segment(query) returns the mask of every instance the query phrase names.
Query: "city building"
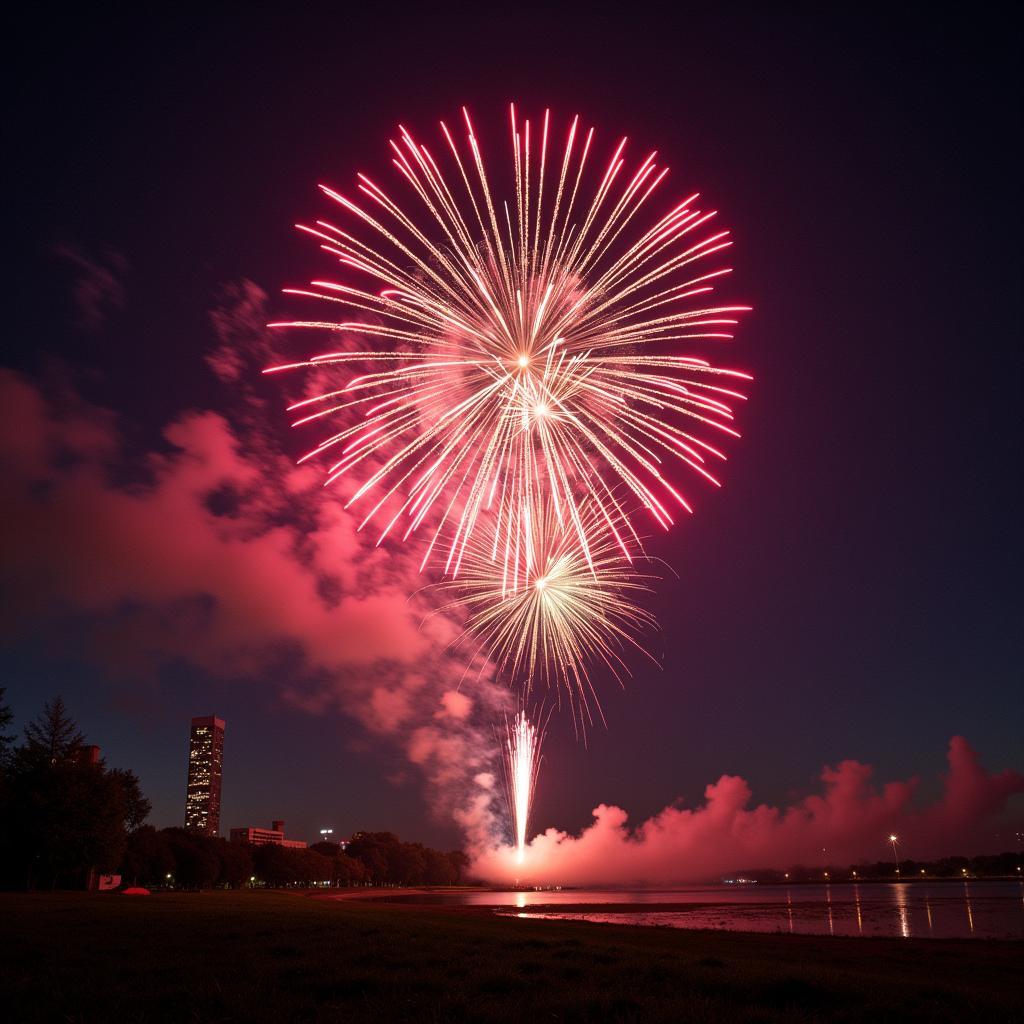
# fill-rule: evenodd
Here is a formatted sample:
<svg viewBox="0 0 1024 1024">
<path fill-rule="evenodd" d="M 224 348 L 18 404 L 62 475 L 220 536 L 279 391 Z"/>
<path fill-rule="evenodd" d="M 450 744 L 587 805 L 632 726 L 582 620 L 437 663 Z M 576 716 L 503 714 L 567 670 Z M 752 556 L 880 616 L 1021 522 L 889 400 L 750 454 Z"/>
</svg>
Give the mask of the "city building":
<svg viewBox="0 0 1024 1024">
<path fill-rule="evenodd" d="M 276 845 L 288 848 L 307 848 L 307 843 L 303 841 L 285 839 L 284 820 L 274 820 L 270 829 L 255 827 L 238 827 L 230 829 L 230 841 L 235 842 L 241 842 L 256 846 L 267 845 Z"/>
<path fill-rule="evenodd" d="M 223 746 L 225 727 L 224 721 L 214 716 L 192 718 L 191 726 L 187 786 L 185 828 L 213 837 L 218 834 L 220 822 Z"/>
<path fill-rule="evenodd" d="M 75 753 L 75 757 L 79 764 L 83 765 L 94 766 L 99 765 L 101 758 L 101 748 L 97 745 L 90 744 L 79 747 Z"/>
</svg>

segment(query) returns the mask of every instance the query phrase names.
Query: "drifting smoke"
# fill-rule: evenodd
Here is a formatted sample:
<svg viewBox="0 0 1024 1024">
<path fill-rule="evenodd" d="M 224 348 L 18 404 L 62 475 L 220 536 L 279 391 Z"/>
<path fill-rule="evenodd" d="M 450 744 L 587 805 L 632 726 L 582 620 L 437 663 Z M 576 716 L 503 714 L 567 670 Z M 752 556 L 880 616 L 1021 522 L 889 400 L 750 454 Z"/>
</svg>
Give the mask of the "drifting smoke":
<svg viewBox="0 0 1024 1024">
<path fill-rule="evenodd" d="M 266 407 L 258 392 L 245 386 L 274 355 L 267 337 L 265 295 L 252 284 L 231 288 L 213 318 L 220 344 L 207 361 L 240 403 L 231 408 L 231 421 L 210 411 L 187 411 L 164 428 L 160 451 L 129 452 L 113 412 L 87 404 L 64 386 L 45 386 L 0 369 L 0 499 L 5 513 L 0 538 L 0 592 L 6 597 L 4 627 L 14 637 L 38 622 L 119 679 L 152 679 L 170 662 L 183 661 L 223 679 L 285 680 L 282 698 L 313 713 L 344 711 L 377 737 L 391 740 L 424 775 L 436 810 L 447 815 L 497 754 L 490 724 L 505 711 L 509 693 L 492 682 L 488 665 L 448 651 L 462 627 L 454 612 L 435 613 L 423 584 L 416 558 L 374 544 L 342 506 L 343 495 L 323 490 L 318 472 L 296 468 L 275 439 L 281 432 L 267 422 Z"/>
<path fill-rule="evenodd" d="M 992 836 L 1011 796 L 1024 792 L 1024 776 L 1012 771 L 988 775 L 965 739 L 956 736 L 950 742 L 943 794 L 926 808 L 913 805 L 918 780 L 886 783 L 879 791 L 871 785 L 871 767 L 850 759 L 822 772 L 823 792 L 784 809 L 765 805 L 750 807 L 751 790 L 745 779 L 725 775 L 705 789 L 705 804 L 693 809 L 669 806 L 634 829 L 627 826 L 627 813 L 618 807 L 602 805 L 594 810 L 594 823 L 576 837 L 551 829 L 530 841 L 522 864 L 511 847 L 494 847 L 479 833 L 473 870 L 481 877 L 497 882 L 519 881 L 534 884 L 662 883 L 705 879 L 743 867 L 784 868 L 793 864 L 848 863 L 862 859 L 879 860 L 887 853 L 886 835 L 894 831 L 906 839 L 906 856 L 920 858 L 1007 848 L 1008 842 Z"/>
<path fill-rule="evenodd" d="M 395 744 L 424 778 L 436 810 L 460 822 L 475 852 L 477 873 L 501 882 L 517 877 L 566 883 L 660 881 L 702 877 L 738 867 L 810 862 L 823 845 L 835 861 L 878 856 L 880 839 L 893 830 L 906 837 L 908 856 L 979 850 L 1010 795 L 1024 791 L 1024 778 L 1011 772 L 988 776 L 964 740 L 953 740 L 944 796 L 931 808 L 914 809 L 915 781 L 871 788 L 869 767 L 849 760 L 823 773 L 824 793 L 789 808 L 751 807 L 748 783 L 728 775 L 707 788 L 705 805 L 691 810 L 671 806 L 633 830 L 619 807 L 599 806 L 593 825 L 576 837 L 552 830 L 532 840 L 518 866 L 508 832 L 492 725 L 510 710 L 510 692 L 493 682 L 488 665 L 453 656 L 448 647 L 464 623 L 429 611 L 416 556 L 375 545 L 342 506 L 343 494 L 322 489 L 318 471 L 297 469 L 277 443 L 281 432 L 267 420 L 279 397 L 267 402 L 250 382 L 277 356 L 267 338 L 265 295 L 249 283 L 230 290 L 212 318 L 220 343 L 207 362 L 241 402 L 226 418 L 209 411 L 188 411 L 166 426 L 159 451 L 129 452 L 113 412 L 87 404 L 63 387 L 48 387 L 0 370 L 0 557 L 5 629 L 14 637 L 34 623 L 60 624 L 46 635 L 80 645 L 115 678 L 152 679 L 166 663 L 181 660 L 226 679 L 285 680 L 284 698 L 314 714 L 343 711 L 377 738 Z"/>
</svg>

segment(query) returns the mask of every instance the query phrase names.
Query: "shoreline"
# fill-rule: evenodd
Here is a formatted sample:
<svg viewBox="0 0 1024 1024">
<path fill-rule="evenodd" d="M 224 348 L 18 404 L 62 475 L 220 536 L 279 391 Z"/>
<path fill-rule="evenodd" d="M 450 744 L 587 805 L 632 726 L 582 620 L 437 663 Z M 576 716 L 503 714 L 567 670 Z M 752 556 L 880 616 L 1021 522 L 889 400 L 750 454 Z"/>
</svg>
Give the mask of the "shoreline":
<svg viewBox="0 0 1024 1024">
<path fill-rule="evenodd" d="M 900 906 L 876 895 L 861 899 L 772 899 L 768 890 L 760 900 L 752 887 L 743 900 L 717 899 L 711 890 L 700 900 L 633 900 L 625 890 L 618 899 L 596 900 L 572 899 L 572 891 L 559 891 L 560 900 L 547 900 L 545 891 L 527 891 L 531 901 L 509 901 L 510 890 L 485 887 L 377 887 L 338 892 L 305 893 L 310 899 L 343 904 L 359 903 L 411 912 L 555 922 L 572 922 L 589 927 L 597 926 L 731 934 L 754 937 L 798 935 L 820 939 L 891 939 L 931 943 L 950 941 L 1011 943 L 1024 941 L 1024 929 L 1020 915 L 1014 913 L 1017 897 L 976 895 L 960 907 L 960 884 L 918 902 Z M 952 915 L 961 909 L 967 912 L 966 922 Z M 615 891 L 595 890 L 606 897 Z M 472 898 L 462 903 L 460 896 Z M 650 890 L 660 895 L 664 890 Z"/>
</svg>

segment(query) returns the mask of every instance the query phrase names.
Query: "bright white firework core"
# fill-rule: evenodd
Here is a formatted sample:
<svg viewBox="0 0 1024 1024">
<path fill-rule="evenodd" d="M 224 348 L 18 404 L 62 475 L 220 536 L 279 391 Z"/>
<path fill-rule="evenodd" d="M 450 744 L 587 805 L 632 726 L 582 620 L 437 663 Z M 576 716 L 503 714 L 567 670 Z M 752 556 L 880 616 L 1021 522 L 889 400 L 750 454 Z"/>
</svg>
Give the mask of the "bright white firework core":
<svg viewBox="0 0 1024 1024">
<path fill-rule="evenodd" d="M 520 711 L 508 728 L 506 740 L 506 769 L 516 848 L 516 862 L 522 864 L 525 858 L 526 837 L 530 811 L 539 763 L 539 751 L 541 736 L 536 726 L 530 723 L 525 713 Z"/>
</svg>

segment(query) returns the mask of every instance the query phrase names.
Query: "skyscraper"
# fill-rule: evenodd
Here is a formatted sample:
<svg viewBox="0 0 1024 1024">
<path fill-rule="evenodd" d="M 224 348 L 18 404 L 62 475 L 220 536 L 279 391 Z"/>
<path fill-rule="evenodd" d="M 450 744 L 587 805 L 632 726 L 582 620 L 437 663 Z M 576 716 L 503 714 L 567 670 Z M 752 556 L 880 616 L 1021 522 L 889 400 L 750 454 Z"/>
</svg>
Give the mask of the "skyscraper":
<svg viewBox="0 0 1024 1024">
<path fill-rule="evenodd" d="M 214 716 L 192 718 L 191 727 L 187 787 L 185 824 L 188 829 L 210 836 L 216 836 L 219 830 L 223 747 L 225 722 Z"/>
</svg>

